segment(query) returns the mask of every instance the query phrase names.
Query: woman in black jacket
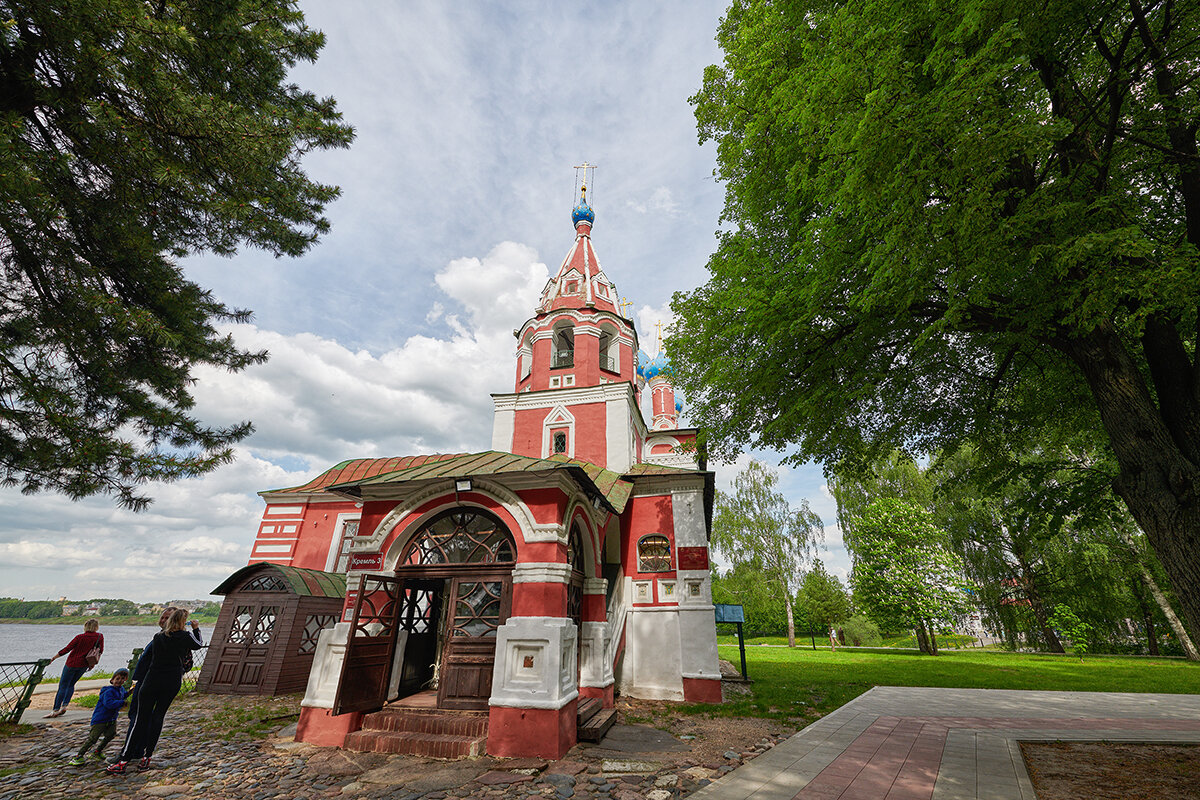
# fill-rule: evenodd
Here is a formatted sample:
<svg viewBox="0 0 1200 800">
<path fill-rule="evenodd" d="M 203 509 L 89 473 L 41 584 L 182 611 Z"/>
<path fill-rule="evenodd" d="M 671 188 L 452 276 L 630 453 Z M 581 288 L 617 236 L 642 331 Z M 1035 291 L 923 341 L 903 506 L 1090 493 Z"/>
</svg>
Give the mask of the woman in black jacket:
<svg viewBox="0 0 1200 800">
<path fill-rule="evenodd" d="M 178 609 L 172 613 L 161 633 L 156 634 L 139 661 L 133 677 L 138 682 L 139 700 L 136 713 L 131 717 L 129 730 L 119 759 L 107 768 L 107 772 L 114 774 L 124 773 L 129 761 L 138 760 L 138 769 L 149 769 L 151 756 L 161 732 L 166 713 L 180 688 L 185 666 L 191 664 L 191 652 L 203 646 L 197 623 L 191 622 L 187 631 L 188 610 Z"/>
</svg>

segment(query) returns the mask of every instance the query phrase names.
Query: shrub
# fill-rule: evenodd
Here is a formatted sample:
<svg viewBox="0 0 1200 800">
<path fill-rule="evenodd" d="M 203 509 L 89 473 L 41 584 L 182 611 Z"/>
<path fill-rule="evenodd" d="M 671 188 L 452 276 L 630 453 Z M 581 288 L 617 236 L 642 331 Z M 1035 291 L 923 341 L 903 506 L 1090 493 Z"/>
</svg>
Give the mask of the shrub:
<svg viewBox="0 0 1200 800">
<path fill-rule="evenodd" d="M 878 626 L 865 615 L 859 614 L 853 616 L 839 626 L 843 630 L 847 645 L 867 647 L 877 647 L 882 645 L 882 638 Z"/>
</svg>

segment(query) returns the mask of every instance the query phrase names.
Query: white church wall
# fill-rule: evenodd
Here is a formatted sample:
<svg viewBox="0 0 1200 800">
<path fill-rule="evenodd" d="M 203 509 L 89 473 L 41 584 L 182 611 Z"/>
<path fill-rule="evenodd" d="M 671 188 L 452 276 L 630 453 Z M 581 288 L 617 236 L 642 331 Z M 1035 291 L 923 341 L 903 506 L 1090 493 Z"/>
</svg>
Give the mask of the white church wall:
<svg viewBox="0 0 1200 800">
<path fill-rule="evenodd" d="M 681 651 L 676 644 L 680 641 L 679 617 L 676 608 L 659 608 L 634 609 L 629 613 L 626 623 L 626 645 L 619 689 L 622 694 L 643 699 L 683 700 Z"/>
</svg>

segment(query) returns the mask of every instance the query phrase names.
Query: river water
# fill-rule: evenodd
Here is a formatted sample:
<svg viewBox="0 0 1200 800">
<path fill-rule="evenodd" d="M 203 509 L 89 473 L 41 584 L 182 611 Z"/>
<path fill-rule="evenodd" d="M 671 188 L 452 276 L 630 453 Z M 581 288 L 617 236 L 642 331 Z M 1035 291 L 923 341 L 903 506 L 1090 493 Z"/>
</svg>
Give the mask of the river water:
<svg viewBox="0 0 1200 800">
<path fill-rule="evenodd" d="M 0 663 L 32 661 L 42 658 L 51 658 L 76 635 L 83 632 L 82 625 L 42 624 L 5 624 L 0 624 Z M 126 666 L 133 649 L 144 647 L 158 630 L 157 626 L 111 626 L 101 625 L 98 632 L 104 635 L 104 651 L 96 671 L 110 672 L 122 666 Z M 49 666 L 46 675 L 58 676 L 65 661 L 65 655 Z M 207 642 L 207 632 L 203 630 Z"/>
</svg>

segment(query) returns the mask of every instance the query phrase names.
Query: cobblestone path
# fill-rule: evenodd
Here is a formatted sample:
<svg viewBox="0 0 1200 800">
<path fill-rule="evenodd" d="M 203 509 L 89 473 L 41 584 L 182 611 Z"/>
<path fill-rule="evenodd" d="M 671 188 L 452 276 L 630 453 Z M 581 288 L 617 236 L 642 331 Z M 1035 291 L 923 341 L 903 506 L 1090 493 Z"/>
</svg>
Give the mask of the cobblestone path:
<svg viewBox="0 0 1200 800">
<path fill-rule="evenodd" d="M 83 722 L 58 726 L 38 726 L 0 739 L 0 800 L 99 798 L 192 798 L 207 800 L 314 800 L 333 797 L 458 800 L 678 800 L 790 736 L 790 732 L 761 720 L 724 720 L 725 743 L 703 733 L 670 742 L 679 749 L 669 752 L 622 752 L 586 746 L 575 747 L 563 761 L 483 758 L 451 762 L 405 756 L 354 753 L 291 742 L 297 699 L 191 696 L 175 701 L 151 769 L 140 773 L 132 765 L 124 776 L 107 776 L 100 761 L 76 768 L 66 763 L 86 737 L 88 726 Z M 127 721 L 122 716 L 118 737 L 105 755 L 114 758 Z"/>
</svg>

